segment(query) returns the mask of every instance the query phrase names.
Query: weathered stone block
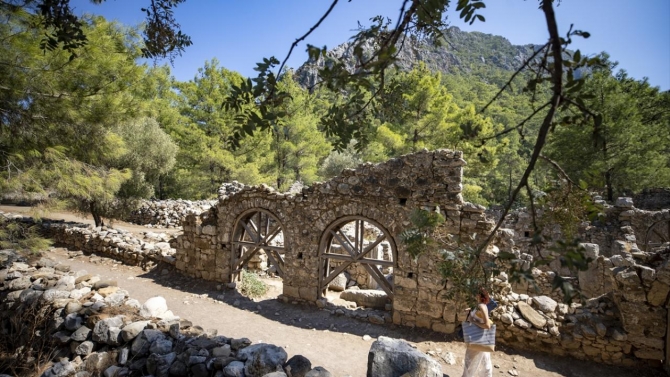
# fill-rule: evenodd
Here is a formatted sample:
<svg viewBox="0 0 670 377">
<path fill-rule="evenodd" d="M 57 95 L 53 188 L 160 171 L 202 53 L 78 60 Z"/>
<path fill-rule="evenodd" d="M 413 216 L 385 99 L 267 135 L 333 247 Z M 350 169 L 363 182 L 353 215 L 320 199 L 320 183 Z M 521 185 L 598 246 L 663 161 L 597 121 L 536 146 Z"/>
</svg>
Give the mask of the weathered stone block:
<svg viewBox="0 0 670 377">
<path fill-rule="evenodd" d="M 546 325 L 547 321 L 545 317 L 544 317 L 532 308 L 531 306 L 524 302 L 520 302 L 517 304 L 520 312 L 523 317 L 535 327 L 539 329 L 543 329 Z"/>
<path fill-rule="evenodd" d="M 666 301 L 668 294 L 670 291 L 670 286 L 657 280 L 653 282 L 649 291 L 647 294 L 647 300 L 651 305 L 655 306 L 659 306 L 663 305 Z"/>
</svg>

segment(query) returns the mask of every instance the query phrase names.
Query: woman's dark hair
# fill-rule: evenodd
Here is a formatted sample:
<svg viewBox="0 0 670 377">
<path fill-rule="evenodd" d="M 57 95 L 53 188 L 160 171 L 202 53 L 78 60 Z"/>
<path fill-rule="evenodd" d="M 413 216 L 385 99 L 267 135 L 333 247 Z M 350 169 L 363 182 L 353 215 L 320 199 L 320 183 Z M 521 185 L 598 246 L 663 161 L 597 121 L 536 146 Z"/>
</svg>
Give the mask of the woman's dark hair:
<svg viewBox="0 0 670 377">
<path fill-rule="evenodd" d="M 479 290 L 479 299 L 480 303 L 487 304 L 488 304 L 490 300 L 490 296 L 486 289 L 483 287 L 482 286 Z"/>
</svg>

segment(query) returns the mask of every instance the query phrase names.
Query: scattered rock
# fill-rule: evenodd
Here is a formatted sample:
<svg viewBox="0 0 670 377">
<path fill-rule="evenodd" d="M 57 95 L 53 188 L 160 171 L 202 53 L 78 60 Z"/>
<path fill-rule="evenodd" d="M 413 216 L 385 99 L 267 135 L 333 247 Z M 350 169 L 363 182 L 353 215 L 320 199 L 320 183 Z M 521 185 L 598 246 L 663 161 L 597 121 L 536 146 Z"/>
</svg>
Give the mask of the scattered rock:
<svg viewBox="0 0 670 377">
<path fill-rule="evenodd" d="M 368 357 L 368 362 L 367 377 L 374 377 L 405 376 L 410 377 L 442 377 L 443 375 L 440 365 L 438 362 L 412 347 L 406 341 L 381 336 L 372 345 Z"/>
</svg>

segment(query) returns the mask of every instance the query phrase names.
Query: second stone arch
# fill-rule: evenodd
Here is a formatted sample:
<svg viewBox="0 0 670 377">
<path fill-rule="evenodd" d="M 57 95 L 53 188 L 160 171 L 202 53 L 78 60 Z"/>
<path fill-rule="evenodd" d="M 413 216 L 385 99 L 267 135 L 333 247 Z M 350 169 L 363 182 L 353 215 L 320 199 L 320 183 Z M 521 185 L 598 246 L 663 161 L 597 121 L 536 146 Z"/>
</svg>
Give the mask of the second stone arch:
<svg viewBox="0 0 670 377">
<path fill-rule="evenodd" d="M 344 289 L 354 284 L 364 289 L 382 289 L 392 300 L 394 291 L 393 278 L 393 272 L 397 262 L 397 252 L 394 240 L 386 228 L 374 220 L 361 216 L 345 216 L 335 221 L 327 227 L 322 235 L 319 247 L 318 298 L 325 296 L 327 290 L 336 278 L 346 280 Z"/>
</svg>

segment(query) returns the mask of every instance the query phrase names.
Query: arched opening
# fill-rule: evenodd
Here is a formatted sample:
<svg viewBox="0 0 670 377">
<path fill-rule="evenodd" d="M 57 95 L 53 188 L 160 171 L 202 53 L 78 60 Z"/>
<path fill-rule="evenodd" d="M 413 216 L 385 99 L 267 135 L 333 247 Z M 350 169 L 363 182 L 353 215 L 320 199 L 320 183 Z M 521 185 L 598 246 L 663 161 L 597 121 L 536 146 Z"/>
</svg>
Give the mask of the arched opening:
<svg viewBox="0 0 670 377">
<path fill-rule="evenodd" d="M 396 247 L 390 234 L 385 228 L 375 221 L 359 216 L 348 216 L 337 220 L 328 227 L 322 236 L 319 251 L 319 297 L 326 295 L 328 289 L 337 290 L 347 290 L 353 287 L 365 290 L 382 290 L 389 299 L 393 299 L 393 271 L 397 258 Z"/>
<path fill-rule="evenodd" d="M 645 251 L 650 252 L 656 248 L 660 247 L 666 244 L 670 243 L 670 220 L 661 220 L 652 224 L 647 230 L 645 236 Z"/>
<path fill-rule="evenodd" d="M 264 273 L 270 276 L 276 275 L 283 278 L 285 272 L 284 261 L 286 247 L 282 224 L 273 213 L 261 208 L 253 208 L 242 213 L 235 222 L 232 235 L 231 272 L 231 281 L 239 280 L 240 274 L 244 269 Z"/>
</svg>

